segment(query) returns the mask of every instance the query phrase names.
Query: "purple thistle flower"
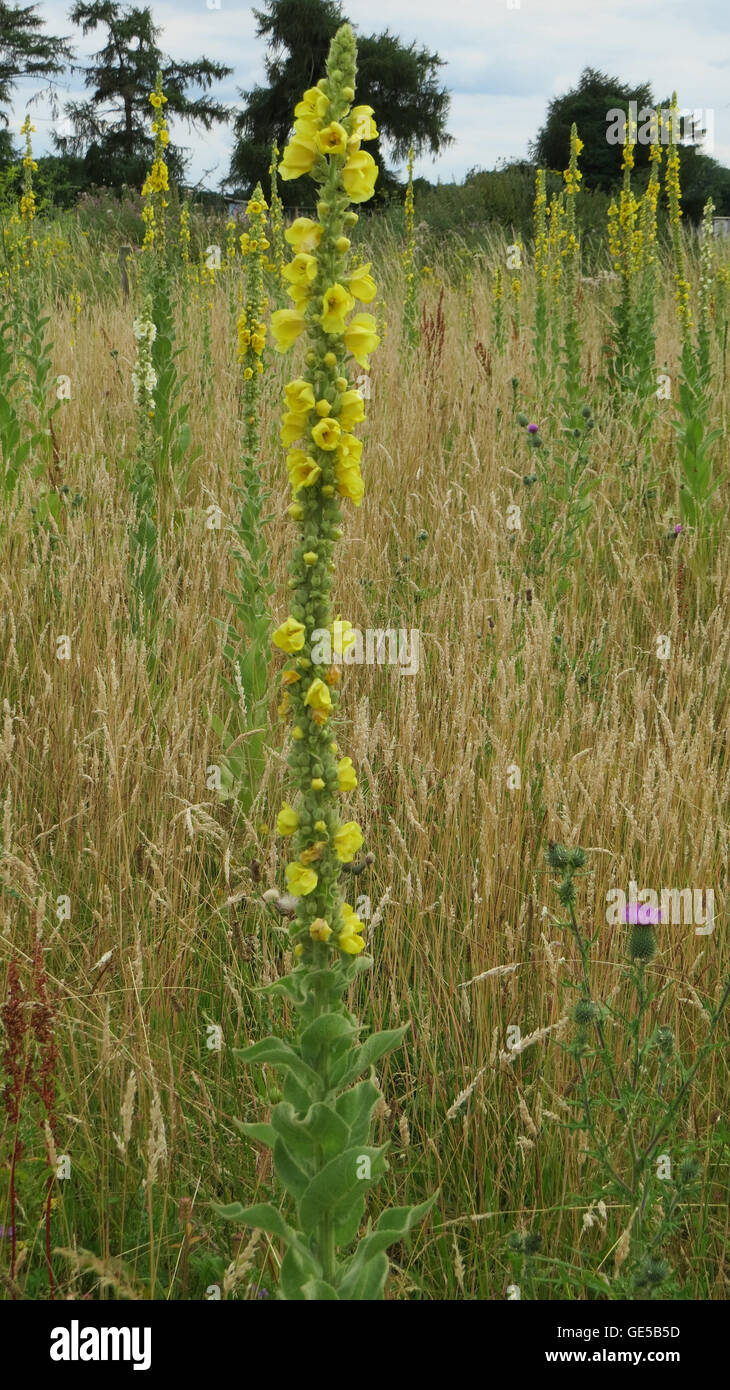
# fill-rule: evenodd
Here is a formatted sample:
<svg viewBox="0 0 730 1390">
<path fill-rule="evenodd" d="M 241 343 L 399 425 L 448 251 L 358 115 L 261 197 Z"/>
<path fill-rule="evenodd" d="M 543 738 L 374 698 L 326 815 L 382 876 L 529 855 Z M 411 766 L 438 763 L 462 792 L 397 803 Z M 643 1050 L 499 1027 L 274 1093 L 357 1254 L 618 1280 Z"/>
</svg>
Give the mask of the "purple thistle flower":
<svg viewBox="0 0 730 1390">
<path fill-rule="evenodd" d="M 673 530 L 674 535 L 680 535 L 683 531 L 683 526 L 680 522 L 674 525 L 674 532 Z"/>
<path fill-rule="evenodd" d="M 531 434 L 536 434 L 538 431 L 538 425 L 534 423 L 530 423 L 527 427 L 527 432 Z"/>
<path fill-rule="evenodd" d="M 650 904 L 636 903 L 630 903 L 624 910 L 624 921 L 631 925 L 657 925 L 661 923 L 661 911 Z"/>
</svg>

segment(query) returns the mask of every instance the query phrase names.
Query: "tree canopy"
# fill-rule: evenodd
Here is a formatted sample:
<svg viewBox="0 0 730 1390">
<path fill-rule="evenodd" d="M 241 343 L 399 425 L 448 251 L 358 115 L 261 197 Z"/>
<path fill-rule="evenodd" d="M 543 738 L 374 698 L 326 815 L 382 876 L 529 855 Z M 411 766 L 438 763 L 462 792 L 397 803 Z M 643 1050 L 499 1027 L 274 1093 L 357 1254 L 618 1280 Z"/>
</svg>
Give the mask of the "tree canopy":
<svg viewBox="0 0 730 1390">
<path fill-rule="evenodd" d="M 10 5 L 0 0 L 0 108 L 11 101 L 14 88 L 20 78 L 41 78 L 52 79 L 62 73 L 73 55 L 67 39 L 48 34 L 45 28 L 45 22 L 37 13 L 38 5 Z M 7 127 L 8 118 L 5 112 L 0 111 L 0 120 Z"/>
<path fill-rule="evenodd" d="M 255 10 L 258 36 L 267 39 L 266 84 L 240 94 L 243 106 L 234 123 L 235 144 L 228 179 L 229 186 L 247 194 L 258 180 L 265 182 L 273 141 L 283 148 L 291 127 L 293 107 L 324 69 L 330 41 L 346 18 L 337 0 L 266 0 L 265 10 Z M 387 30 L 378 35 L 358 36 L 357 101 L 375 108 L 381 139 L 368 146 L 382 172 L 377 186 L 381 195 L 392 181 L 385 166 L 381 143 L 385 142 L 393 158 L 401 161 L 412 144 L 417 154 L 427 150 L 435 154 L 452 141 L 446 130 L 450 96 L 439 80 L 440 56 L 414 43 L 406 44 Z M 292 204 L 301 196 L 295 186 L 285 185 L 281 194 Z"/>
<path fill-rule="evenodd" d="M 106 30 L 105 43 L 87 65 L 75 65 L 91 94 L 87 101 L 66 103 L 65 112 L 73 127 L 73 135 L 56 137 L 56 146 L 66 153 L 84 154 L 90 180 L 102 184 L 141 183 L 155 143 L 150 134 L 150 95 L 158 70 L 162 75 L 168 113 L 182 117 L 190 125 L 209 129 L 216 123 L 228 120 L 228 108 L 207 95 L 187 96 L 190 86 L 208 92 L 214 83 L 231 74 L 231 68 L 203 57 L 191 62 L 178 62 L 162 53 L 158 42 L 161 30 L 154 22 L 150 8 L 125 5 L 113 0 L 79 0 L 69 14 L 73 23 L 80 26 L 84 36 L 99 29 Z M 175 176 L 180 177 L 184 164 L 182 150 L 169 146 L 169 164 Z"/>
</svg>

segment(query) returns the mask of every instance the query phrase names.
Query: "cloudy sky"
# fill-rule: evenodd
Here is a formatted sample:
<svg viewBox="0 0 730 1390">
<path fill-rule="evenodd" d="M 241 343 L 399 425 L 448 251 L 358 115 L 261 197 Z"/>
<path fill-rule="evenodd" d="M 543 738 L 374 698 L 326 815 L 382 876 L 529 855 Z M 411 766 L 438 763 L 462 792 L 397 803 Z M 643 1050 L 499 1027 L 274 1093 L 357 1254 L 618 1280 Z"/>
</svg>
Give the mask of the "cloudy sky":
<svg viewBox="0 0 730 1390">
<path fill-rule="evenodd" d="M 549 98 L 573 86 L 585 65 L 600 68 L 631 84 L 649 82 L 658 101 L 677 88 L 680 106 L 714 114 L 714 156 L 730 166 L 730 11 L 725 0 L 537 0 L 344 0 L 344 11 L 362 34 L 389 29 L 406 41 L 426 45 L 446 61 L 441 77 L 451 94 L 450 130 L 455 143 L 437 159 L 422 158 L 416 171 L 431 179 L 461 179 L 471 167 L 492 168 L 500 158 L 521 157 L 542 121 Z M 235 108 L 240 88 L 246 89 L 263 78 L 263 44 L 256 38 L 253 6 L 233 0 L 152 0 L 152 12 L 163 30 L 162 47 L 180 61 L 204 55 L 234 67 L 233 77 L 218 87 L 217 97 Z M 227 171 L 231 129 L 221 128 L 206 136 L 179 130 L 175 138 L 191 150 L 190 177 L 195 182 L 207 171 L 206 185 L 213 188 Z M 38 8 L 53 34 L 73 34 L 66 2 L 42 0 Z M 38 153 L 50 148 L 51 117 L 46 102 L 32 105 Z M 12 120 L 16 133 L 34 88 L 22 83 L 17 90 Z M 76 35 L 79 56 L 100 47 L 99 33 L 84 40 Z M 62 95 L 82 96 L 79 77 L 67 78 Z"/>
</svg>

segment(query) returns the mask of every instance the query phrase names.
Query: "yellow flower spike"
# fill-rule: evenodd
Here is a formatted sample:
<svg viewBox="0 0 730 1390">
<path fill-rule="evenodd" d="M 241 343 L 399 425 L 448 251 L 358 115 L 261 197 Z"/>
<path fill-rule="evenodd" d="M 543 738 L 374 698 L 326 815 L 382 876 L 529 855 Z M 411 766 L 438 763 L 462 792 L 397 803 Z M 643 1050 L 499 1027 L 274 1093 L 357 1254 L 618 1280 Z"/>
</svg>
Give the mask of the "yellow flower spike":
<svg viewBox="0 0 730 1390">
<path fill-rule="evenodd" d="M 350 821 L 340 826 L 334 835 L 333 839 L 336 855 L 340 862 L 347 863 L 352 861 L 356 852 L 360 849 L 364 841 L 361 829 L 355 821 Z"/>
<path fill-rule="evenodd" d="M 294 834 L 297 830 L 299 826 L 299 815 L 285 802 L 282 807 L 277 816 L 276 826 L 278 834 L 282 836 L 289 836 Z"/>
<path fill-rule="evenodd" d="M 346 316 L 352 311 L 355 301 L 353 296 L 342 284 L 336 283 L 327 289 L 323 297 L 323 310 L 320 320 L 323 329 L 326 333 L 340 335 L 344 333 Z"/>
<path fill-rule="evenodd" d="M 273 644 L 281 650 L 289 654 L 299 651 L 303 648 L 305 639 L 305 629 L 304 624 L 290 616 L 277 628 L 272 637 Z"/>
<path fill-rule="evenodd" d="M 369 356 L 378 346 L 380 338 L 376 331 L 376 325 L 374 317 L 369 314 L 360 314 L 354 316 L 348 324 L 344 334 L 345 345 L 360 366 L 365 370 L 369 370 Z"/>
<path fill-rule="evenodd" d="M 296 861 L 287 865 L 286 871 L 287 885 L 291 893 L 295 896 L 305 896 L 314 891 L 317 885 L 318 877 L 316 871 Z"/>
<path fill-rule="evenodd" d="M 339 762 L 337 767 L 338 783 L 338 787 L 341 792 L 349 792 L 355 790 L 358 784 L 358 780 L 352 763 L 352 759 L 348 757 L 343 757 Z"/>
</svg>

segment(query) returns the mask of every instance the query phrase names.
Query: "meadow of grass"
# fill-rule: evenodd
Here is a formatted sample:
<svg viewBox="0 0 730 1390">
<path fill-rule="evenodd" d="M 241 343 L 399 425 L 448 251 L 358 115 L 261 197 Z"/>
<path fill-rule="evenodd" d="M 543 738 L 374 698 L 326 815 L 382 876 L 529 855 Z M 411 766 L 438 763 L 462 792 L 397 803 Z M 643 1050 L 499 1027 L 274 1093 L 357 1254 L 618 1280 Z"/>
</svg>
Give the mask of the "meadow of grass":
<svg viewBox="0 0 730 1390">
<path fill-rule="evenodd" d="M 579 1299 L 610 1288 L 615 1250 L 632 1219 L 631 1201 L 608 1197 L 598 1219 L 583 1219 L 603 1194 L 600 1164 L 571 1120 L 576 1058 L 567 1046 L 581 955 L 564 925 L 544 847 L 550 840 L 586 850 L 574 911 L 593 944 L 592 997 L 633 1010 L 626 964 L 630 926 L 606 924 L 606 890 L 629 884 L 714 889 L 716 931 L 698 936 L 691 925 L 661 927 L 645 975 L 658 994 L 650 1022 L 670 1029 L 686 1069 L 698 1055 L 727 976 L 729 574 L 725 257 L 718 243 L 710 347 L 717 492 L 694 526 L 681 509 L 675 407 L 682 349 L 670 248 L 659 249 L 655 311 L 656 367 L 675 387 L 638 415 L 616 391 L 608 369 L 620 283 L 608 255 L 577 285 L 581 386 L 593 425 L 581 485 L 590 497 L 571 542 L 572 489 L 562 490 L 540 531 L 524 417 L 540 426 L 550 491 L 566 415 L 560 354 L 533 339 L 536 280 L 531 247 L 521 267 L 518 318 L 506 268 L 502 335 L 495 333 L 495 268 L 508 265 L 510 238 L 496 233 L 480 248 L 457 236 L 436 239 L 416 256 L 417 327 L 412 351 L 403 346 L 409 286 L 401 239 L 374 218 L 362 219 L 354 244 L 377 276 L 381 347 L 373 360 L 364 436 L 365 501 L 348 514 L 335 581 L 334 604 L 358 629 L 417 628 L 421 651 L 415 676 L 371 664 L 350 667 L 337 717 L 360 780 L 350 802 L 374 860 L 358 875 L 357 892 L 370 898 L 368 937 L 375 968 L 353 986 L 353 1009 L 369 1027 L 412 1025 L 401 1048 L 379 1065 L 376 1142 L 391 1141 L 389 1168 L 370 1210 L 439 1195 L 429 1220 L 393 1252 L 389 1298 L 501 1300 L 519 1276 L 508 1236 L 539 1232 L 544 1263 L 532 1268 L 529 1297 Z M 275 817 L 288 788 L 274 677 L 263 769 L 250 806 L 210 789 L 209 768 L 222 760 L 210 714 L 226 722 L 224 635 L 236 578 L 231 544 L 241 457 L 241 374 L 236 362 L 236 323 L 243 289 L 240 254 L 201 284 L 198 248 L 225 238 L 223 228 L 195 223 L 191 267 L 174 271 L 176 364 L 192 442 L 184 477 L 160 480 L 156 658 L 129 618 L 130 483 L 138 423 L 132 393 L 140 255 L 129 256 L 130 299 L 119 281 L 120 238 L 70 214 L 35 232 L 41 244 L 18 280 L 6 279 L 6 304 L 34 292 L 45 317 L 50 384 L 66 375 L 70 393 L 52 417 L 52 445 L 37 443 L 0 515 L 1 723 L 0 996 L 7 999 L 11 960 L 19 971 L 21 1007 L 45 989 L 54 1001 L 55 1132 L 49 1141 L 40 1098 L 27 1090 L 17 1117 L 0 1120 L 0 1270 L 5 1298 L 46 1298 L 50 1263 L 56 1294 L 200 1300 L 216 1284 L 226 1297 L 257 1298 L 277 1284 L 278 1241 L 221 1221 L 210 1202 L 279 1200 L 266 1152 L 236 1132 L 233 1119 L 261 1120 L 279 1095 L 273 1071 L 241 1069 L 231 1051 L 290 1025 L 287 1003 L 256 991 L 292 966 L 286 923 L 261 897 L 283 877 Z M 727 1298 L 727 1054 L 708 1050 L 672 1139 L 697 1153 L 702 1179 L 668 1238 L 677 1298 Z M 286 616 L 290 529 L 278 405 L 292 365 L 267 349 L 258 416 L 272 627 Z M 36 418 L 29 363 L 11 390 L 21 420 Z M 70 1177 L 54 1183 L 46 1222 L 48 1149 L 70 1157 Z M 609 1017 L 605 1025 L 619 1063 L 631 1055 L 632 1037 Z M 688 237 L 684 249 L 693 305 L 699 292 L 699 247 Z M 507 1029 L 553 1030 L 511 1057 Z M 618 1167 L 626 1129 L 618 1108 L 606 1120 Z M 669 660 L 657 656 L 659 635 L 670 638 Z M 45 975 L 33 957 L 39 929 Z M 12 1279 L 9 1228 L 17 1226 Z"/>
</svg>

